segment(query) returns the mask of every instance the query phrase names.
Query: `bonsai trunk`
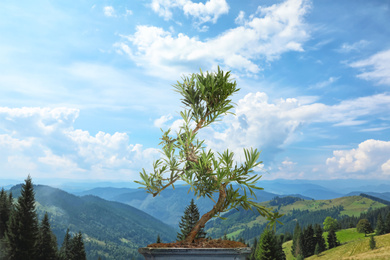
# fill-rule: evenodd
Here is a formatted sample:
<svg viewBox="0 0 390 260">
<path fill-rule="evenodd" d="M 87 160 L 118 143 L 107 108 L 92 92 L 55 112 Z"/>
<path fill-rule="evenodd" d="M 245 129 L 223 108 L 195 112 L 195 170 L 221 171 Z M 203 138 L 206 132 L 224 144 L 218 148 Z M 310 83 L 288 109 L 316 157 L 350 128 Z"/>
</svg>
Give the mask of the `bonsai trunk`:
<svg viewBox="0 0 390 260">
<path fill-rule="evenodd" d="M 226 191 L 226 184 L 222 184 L 219 190 L 219 197 L 217 202 L 213 209 L 203 215 L 195 225 L 193 228 L 187 236 L 185 240 L 185 242 L 192 243 L 195 239 L 196 236 L 202 227 L 204 227 L 207 222 L 214 216 L 218 213 L 223 211 L 224 210 L 224 206 L 226 199 L 227 194 Z"/>
</svg>

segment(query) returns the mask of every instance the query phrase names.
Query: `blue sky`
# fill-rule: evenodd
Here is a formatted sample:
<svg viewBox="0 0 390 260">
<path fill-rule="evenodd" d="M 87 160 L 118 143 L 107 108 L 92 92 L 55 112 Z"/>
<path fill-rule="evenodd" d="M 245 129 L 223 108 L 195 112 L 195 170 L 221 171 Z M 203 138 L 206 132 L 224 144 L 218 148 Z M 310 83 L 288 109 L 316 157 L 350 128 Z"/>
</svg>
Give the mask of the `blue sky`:
<svg viewBox="0 0 390 260">
<path fill-rule="evenodd" d="M 332 179 L 345 178 L 390 180 L 390 1 L 340 1 L 336 0 L 322 1 L 289 0 L 285 1 L 170 0 L 116 1 L 18 1 L 2 0 L 0 4 L 0 168 L 1 178 L 24 179 L 28 174 L 37 179 L 54 178 L 89 180 L 112 180 L 129 181 L 137 179 L 141 168 L 150 169 L 152 161 L 159 156 L 158 148 L 160 129 L 177 128 L 180 124 L 178 113 L 181 109 L 179 98 L 171 86 L 184 75 L 202 70 L 214 71 L 218 65 L 224 70 L 230 70 L 241 90 L 234 98 L 236 105 L 235 116 L 228 116 L 221 122 L 200 134 L 206 141 L 209 148 L 219 151 L 228 148 L 236 152 L 238 160 L 242 157 L 242 147 L 254 147 L 262 150 L 264 179 Z"/>
</svg>

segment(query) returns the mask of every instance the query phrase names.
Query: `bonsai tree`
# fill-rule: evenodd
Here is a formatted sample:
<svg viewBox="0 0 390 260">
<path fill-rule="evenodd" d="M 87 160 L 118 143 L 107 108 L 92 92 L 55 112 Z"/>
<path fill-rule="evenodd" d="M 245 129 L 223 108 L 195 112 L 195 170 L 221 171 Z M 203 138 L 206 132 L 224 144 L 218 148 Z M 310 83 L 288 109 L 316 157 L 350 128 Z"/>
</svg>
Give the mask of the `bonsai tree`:
<svg viewBox="0 0 390 260">
<path fill-rule="evenodd" d="M 212 209 L 202 216 L 185 238 L 185 242 L 192 243 L 199 232 L 211 218 L 219 216 L 224 212 L 241 207 L 246 210 L 257 210 L 261 216 L 267 217 L 272 226 L 281 215 L 271 209 L 260 205 L 254 201 L 256 197 L 253 190 L 263 190 L 255 185 L 261 176 L 254 173 L 254 169 L 262 163 L 259 159 L 260 153 L 256 148 L 244 149 L 245 161 L 239 164 L 235 160 L 233 152 L 228 149 L 221 153 L 216 153 L 206 148 L 204 140 L 199 140 L 197 136 L 199 131 L 215 122 L 221 120 L 222 115 L 232 114 L 233 103 L 231 99 L 232 95 L 239 90 L 235 81 L 231 80 L 229 71 L 225 73 L 218 67 L 217 73 L 202 72 L 182 78 L 182 82 L 178 82 L 174 85 L 175 91 L 182 95 L 181 100 L 185 109 L 179 113 L 183 120 L 183 124 L 178 132 L 171 136 L 171 128 L 163 132 L 160 144 L 162 156 L 153 163 L 153 171 L 148 174 L 144 168 L 140 174 L 142 181 L 137 181 L 147 192 L 156 196 L 168 187 L 174 188 L 174 182 L 181 180 L 188 184 L 197 197 L 209 197 L 215 204 Z M 214 195 L 218 192 L 218 200 L 214 201 Z"/>
</svg>

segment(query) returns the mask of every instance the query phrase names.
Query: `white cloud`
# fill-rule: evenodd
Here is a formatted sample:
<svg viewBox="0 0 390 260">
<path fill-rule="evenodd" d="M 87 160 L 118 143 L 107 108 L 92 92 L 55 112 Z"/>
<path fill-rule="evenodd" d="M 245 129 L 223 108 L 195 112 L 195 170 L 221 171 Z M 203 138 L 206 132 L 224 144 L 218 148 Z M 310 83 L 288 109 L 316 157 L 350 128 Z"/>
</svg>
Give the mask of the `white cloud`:
<svg viewBox="0 0 390 260">
<path fill-rule="evenodd" d="M 242 152 L 242 148 L 254 147 L 263 150 L 264 160 L 268 163 L 273 160 L 276 155 L 288 147 L 291 143 L 298 142 L 302 137 L 301 132 L 304 126 L 316 123 L 327 123 L 336 126 L 343 126 L 363 124 L 367 121 L 366 116 L 370 115 L 370 119 L 375 115 L 386 115 L 390 109 L 390 95 L 381 94 L 342 102 L 331 106 L 320 103 L 308 103 L 304 98 L 302 103 L 299 99 L 293 98 L 281 99 L 271 103 L 265 93 L 258 92 L 248 94 L 242 99 L 238 101 L 234 116 L 230 116 L 226 117 L 219 127 L 219 129 L 207 129 L 202 136 L 207 140 L 207 144 L 213 149 L 220 151 L 227 147 L 243 158 Z"/>
<path fill-rule="evenodd" d="M 245 18 L 244 20 L 245 16 L 245 12 L 244 11 L 240 11 L 238 15 L 235 20 L 235 23 L 241 25 L 243 25 L 245 22 Z"/>
<path fill-rule="evenodd" d="M 116 17 L 115 10 L 113 6 L 106 6 L 103 8 L 104 14 L 105 16 L 110 17 Z"/>
<path fill-rule="evenodd" d="M 43 177 L 61 177 L 85 179 L 92 178 L 112 179 L 129 178 L 129 181 L 138 178 L 138 173 L 143 167 L 147 168 L 152 165 L 152 160 L 160 155 L 155 148 L 145 149 L 139 144 L 131 144 L 128 135 L 124 133 L 116 133 L 112 134 L 101 132 L 94 135 L 80 129 L 74 129 L 73 125 L 79 114 L 79 110 L 67 108 L 8 108 L 0 107 L 0 114 L 0 162 L 0 170 L 12 176 L 24 177 L 29 173 Z"/>
<path fill-rule="evenodd" d="M 191 1 L 186 1 L 186 2 L 183 6 L 183 10 L 186 15 L 190 15 L 198 19 L 199 19 L 199 24 L 205 23 L 208 22 L 216 23 L 219 17 L 224 14 L 227 14 L 229 10 L 229 6 L 226 2 L 225 0 L 210 0 L 205 3 L 206 4 L 199 2 L 201 3 L 194 3 Z"/>
<path fill-rule="evenodd" d="M 359 144 L 356 149 L 346 150 L 337 150 L 333 152 L 333 158 L 328 158 L 326 162 L 330 172 L 335 174 L 339 174 L 343 177 L 358 177 L 369 178 L 376 177 L 374 178 L 382 177 L 386 175 L 390 175 L 390 141 L 385 141 L 369 139 Z"/>
<path fill-rule="evenodd" d="M 164 127 L 166 122 L 167 122 L 173 118 L 171 114 L 167 114 L 169 115 L 164 115 L 154 121 L 154 126 L 160 128 Z"/>
<path fill-rule="evenodd" d="M 310 7 L 306 1 L 294 0 L 289 0 L 280 4 L 275 4 L 269 7 L 259 7 L 258 11 L 247 20 L 244 25 L 228 30 L 217 36 L 203 41 L 181 33 L 177 35 L 158 27 L 139 25 L 134 34 L 124 37 L 127 41 L 114 44 L 121 52 L 125 53 L 139 66 L 146 68 L 156 76 L 170 78 L 202 68 L 206 69 L 214 69 L 219 65 L 247 73 L 254 74 L 259 72 L 262 68 L 256 63 L 259 59 L 271 61 L 279 58 L 281 54 L 291 51 L 303 51 L 302 45 L 308 38 L 307 27 L 304 22 L 304 16 L 308 11 Z M 196 68 L 189 64 L 197 64 Z"/>
<path fill-rule="evenodd" d="M 368 45 L 369 43 L 369 42 L 365 40 L 361 40 L 352 44 L 344 43 L 342 45 L 338 51 L 341 52 L 348 53 L 352 51 L 358 51 L 362 49 Z"/>
<path fill-rule="evenodd" d="M 321 89 L 329 86 L 337 81 L 340 77 L 328 77 L 330 78 L 324 81 L 319 82 L 309 88 L 316 89 Z"/>
<path fill-rule="evenodd" d="M 360 69 L 361 73 L 356 76 L 358 77 L 367 80 L 373 81 L 380 85 L 390 85 L 390 49 L 375 54 L 367 59 L 362 60 L 354 62 L 348 65 L 352 66 L 351 67 Z"/>
<path fill-rule="evenodd" d="M 182 9 L 187 16 L 191 16 L 197 20 L 196 24 L 199 26 L 204 23 L 209 22 L 215 23 L 221 15 L 228 13 L 229 7 L 225 0 L 210 0 L 205 3 L 195 3 L 189 0 L 153 0 L 151 4 L 151 9 L 166 20 L 172 19 L 173 14 L 172 9 L 178 8 Z"/>
</svg>

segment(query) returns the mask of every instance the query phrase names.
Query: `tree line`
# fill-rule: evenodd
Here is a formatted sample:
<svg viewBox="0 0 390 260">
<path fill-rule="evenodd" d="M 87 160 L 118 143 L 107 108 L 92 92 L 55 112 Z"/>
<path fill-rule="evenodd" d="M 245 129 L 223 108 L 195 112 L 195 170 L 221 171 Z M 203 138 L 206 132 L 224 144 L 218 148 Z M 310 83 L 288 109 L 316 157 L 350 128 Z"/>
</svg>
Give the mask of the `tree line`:
<svg viewBox="0 0 390 260">
<path fill-rule="evenodd" d="M 31 177 L 29 176 L 21 187 L 21 194 L 15 202 L 11 192 L 7 193 L 3 187 L 0 193 L 0 259 L 19 260 L 81 260 L 86 259 L 84 244 L 81 231 L 73 236 L 70 233 L 69 228 L 66 232 L 62 246 L 59 250 L 56 237 L 51 230 L 47 211 L 40 223 L 39 221 L 35 205 L 35 194 Z"/>
</svg>

